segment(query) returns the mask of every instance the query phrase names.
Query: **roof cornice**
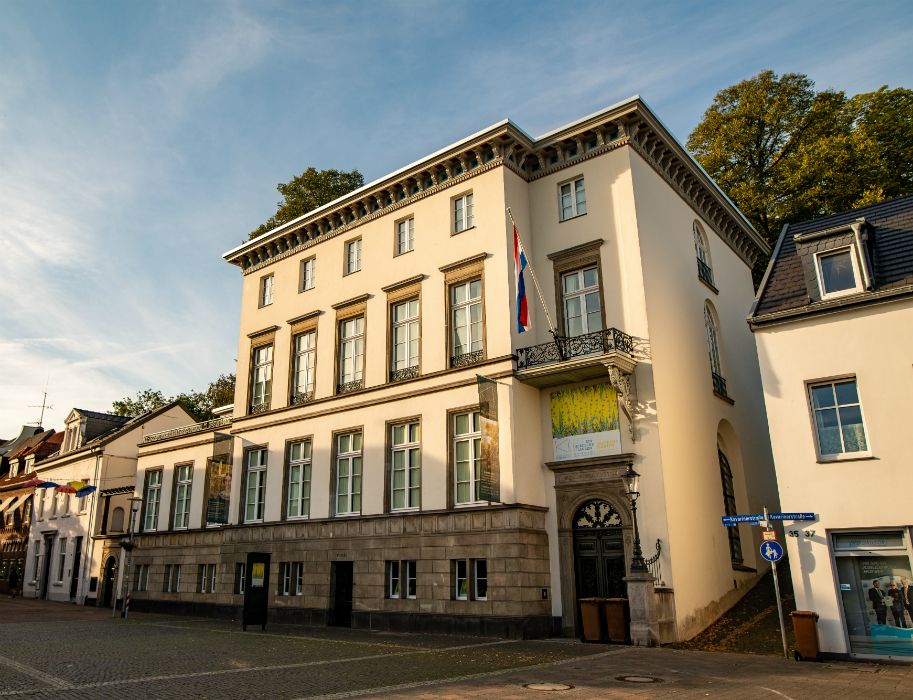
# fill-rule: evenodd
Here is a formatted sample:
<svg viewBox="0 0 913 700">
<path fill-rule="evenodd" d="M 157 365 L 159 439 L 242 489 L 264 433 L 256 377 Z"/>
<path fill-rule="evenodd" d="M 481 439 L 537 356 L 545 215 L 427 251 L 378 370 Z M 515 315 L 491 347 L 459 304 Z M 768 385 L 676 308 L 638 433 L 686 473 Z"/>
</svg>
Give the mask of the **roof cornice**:
<svg viewBox="0 0 913 700">
<path fill-rule="evenodd" d="M 533 181 L 628 144 L 638 152 L 704 219 L 748 265 L 752 265 L 770 249 L 737 208 L 639 97 L 635 96 L 533 139 L 507 118 L 268 232 L 225 253 L 224 258 L 247 274 L 334 237 L 499 166 L 505 166 L 527 181 Z"/>
</svg>

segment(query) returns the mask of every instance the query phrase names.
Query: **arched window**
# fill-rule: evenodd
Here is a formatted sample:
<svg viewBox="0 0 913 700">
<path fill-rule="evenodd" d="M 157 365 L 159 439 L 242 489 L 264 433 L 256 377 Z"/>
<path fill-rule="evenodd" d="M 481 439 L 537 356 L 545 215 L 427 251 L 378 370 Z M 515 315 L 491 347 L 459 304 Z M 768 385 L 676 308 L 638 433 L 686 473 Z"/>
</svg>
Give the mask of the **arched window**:
<svg viewBox="0 0 913 700">
<path fill-rule="evenodd" d="M 704 315 L 706 336 L 714 391 L 723 396 L 727 396 L 726 385 L 722 369 L 720 341 L 720 328 L 717 315 L 710 302 L 705 302 Z"/>
<path fill-rule="evenodd" d="M 722 490 L 725 515 L 734 516 L 737 512 L 732 472 L 728 459 L 722 450 L 718 448 L 718 456 L 722 485 Z M 731 560 L 735 563 L 742 563 L 743 559 L 738 526 L 725 528 L 728 535 Z"/>
<path fill-rule="evenodd" d="M 117 507 L 113 510 L 111 524 L 111 532 L 124 532 L 124 509 L 120 507 Z"/>
<path fill-rule="evenodd" d="M 713 286 L 713 279 L 712 266 L 710 257 L 708 240 L 701 224 L 696 219 L 693 223 L 693 232 L 695 252 L 696 255 L 699 278 Z"/>
</svg>

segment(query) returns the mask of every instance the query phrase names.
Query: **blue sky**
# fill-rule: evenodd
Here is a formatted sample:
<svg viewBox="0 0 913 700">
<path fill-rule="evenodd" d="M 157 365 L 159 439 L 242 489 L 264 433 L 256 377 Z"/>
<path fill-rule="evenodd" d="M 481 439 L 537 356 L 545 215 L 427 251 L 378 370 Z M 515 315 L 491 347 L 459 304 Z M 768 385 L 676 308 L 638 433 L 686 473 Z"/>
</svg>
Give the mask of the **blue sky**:
<svg viewBox="0 0 913 700">
<path fill-rule="evenodd" d="M 700 3 L 562 2 L 225 2 L 4 2 L 0 3 L 0 437 L 9 437 L 25 422 L 35 421 L 45 384 L 53 407 L 43 423 L 58 430 L 71 407 L 107 410 L 113 400 L 151 386 L 170 394 L 205 386 L 219 374 L 235 369 L 241 276 L 220 257 L 275 211 L 278 184 L 311 166 L 360 170 L 369 181 L 507 116 L 535 136 L 636 93 L 642 95 L 683 142 L 719 89 L 766 69 L 807 73 L 818 85 L 856 93 L 887 85 L 913 87 L 913 3 L 903 2 Z"/>
</svg>

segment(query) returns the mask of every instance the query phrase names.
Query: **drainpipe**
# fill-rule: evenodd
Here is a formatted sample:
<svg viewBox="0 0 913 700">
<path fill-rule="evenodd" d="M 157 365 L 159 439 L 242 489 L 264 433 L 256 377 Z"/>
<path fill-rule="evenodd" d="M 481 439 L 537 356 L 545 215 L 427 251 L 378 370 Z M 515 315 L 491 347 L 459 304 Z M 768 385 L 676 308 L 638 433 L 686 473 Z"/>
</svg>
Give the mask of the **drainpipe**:
<svg viewBox="0 0 913 700">
<path fill-rule="evenodd" d="M 83 574 L 81 574 L 82 581 L 77 584 L 82 586 L 82 599 L 84 605 L 87 592 L 84 583 L 91 579 L 92 563 L 92 557 L 94 553 L 95 542 L 94 538 L 93 525 L 96 509 L 96 505 L 100 497 L 99 480 L 99 471 L 102 446 L 98 446 L 93 449 L 96 457 L 95 472 L 92 484 L 97 489 L 92 493 L 93 499 L 90 507 L 89 518 L 85 548 L 84 564 L 83 571 L 89 574 L 88 578 Z M 79 599 L 79 591 L 77 591 L 77 602 Z"/>
<path fill-rule="evenodd" d="M 862 246 L 861 233 L 862 226 L 865 226 L 865 219 L 860 219 L 852 224 L 852 229 L 854 233 L 857 251 L 861 265 L 864 284 L 866 290 L 871 290 L 873 287 L 869 266 L 868 256 Z"/>
</svg>

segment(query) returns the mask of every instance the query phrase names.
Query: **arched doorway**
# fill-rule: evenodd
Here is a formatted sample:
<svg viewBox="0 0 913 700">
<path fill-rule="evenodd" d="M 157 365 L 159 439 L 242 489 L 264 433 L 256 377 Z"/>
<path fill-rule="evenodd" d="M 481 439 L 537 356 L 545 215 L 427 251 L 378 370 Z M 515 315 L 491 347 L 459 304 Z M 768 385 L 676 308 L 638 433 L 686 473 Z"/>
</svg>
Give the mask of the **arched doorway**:
<svg viewBox="0 0 913 700">
<path fill-rule="evenodd" d="M 102 606 L 107 607 L 111 605 L 115 585 L 116 567 L 116 558 L 113 556 L 109 556 L 105 563 L 103 579 Z"/>
<path fill-rule="evenodd" d="M 585 502 L 576 510 L 573 521 L 574 561 L 577 599 L 588 597 L 626 597 L 626 586 L 624 579 L 626 574 L 622 522 L 620 514 L 605 500 L 594 499 Z"/>
</svg>

